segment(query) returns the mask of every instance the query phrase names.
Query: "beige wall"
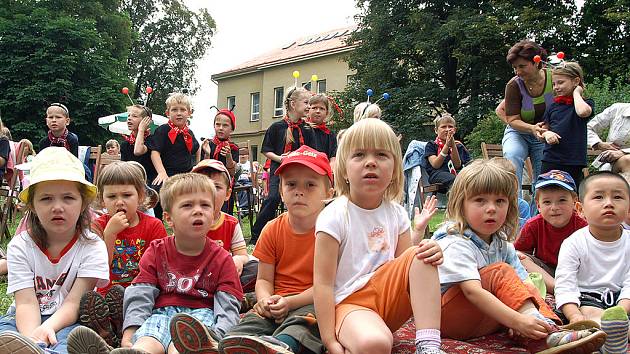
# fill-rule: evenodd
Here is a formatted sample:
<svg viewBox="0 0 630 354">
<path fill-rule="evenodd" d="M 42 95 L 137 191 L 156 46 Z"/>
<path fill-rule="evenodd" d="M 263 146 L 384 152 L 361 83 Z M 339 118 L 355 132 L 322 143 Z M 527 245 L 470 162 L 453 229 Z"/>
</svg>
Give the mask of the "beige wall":
<svg viewBox="0 0 630 354">
<path fill-rule="evenodd" d="M 260 153 L 264 132 L 268 126 L 282 118 L 273 116 L 274 112 L 274 88 L 283 86 L 286 94 L 289 88 L 295 84 L 292 74 L 297 69 L 300 73 L 298 84 L 309 81 L 312 75 L 316 74 L 319 80 L 326 80 L 327 91 L 340 91 L 345 88 L 348 75 L 352 74 L 346 62 L 341 59 L 345 53 L 341 53 L 273 67 L 256 72 L 218 80 L 218 108 L 227 107 L 227 97 L 236 96 L 236 105 L 235 112 L 237 119 L 236 130 L 233 134 L 233 141 L 242 142 L 249 140 L 251 145 L 257 145 L 259 154 L 258 161 L 263 161 L 264 157 Z M 261 108 L 260 120 L 256 122 L 250 122 L 250 95 L 254 92 L 260 92 Z M 313 85 L 313 90 L 317 89 Z"/>
</svg>

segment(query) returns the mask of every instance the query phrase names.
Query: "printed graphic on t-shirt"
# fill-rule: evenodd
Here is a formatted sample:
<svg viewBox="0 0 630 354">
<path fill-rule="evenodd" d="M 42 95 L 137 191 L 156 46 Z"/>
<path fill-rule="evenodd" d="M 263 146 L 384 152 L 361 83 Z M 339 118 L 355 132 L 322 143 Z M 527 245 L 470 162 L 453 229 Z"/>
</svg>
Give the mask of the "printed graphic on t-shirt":
<svg viewBox="0 0 630 354">
<path fill-rule="evenodd" d="M 217 245 L 218 246 L 222 248 L 224 247 L 224 243 L 223 240 L 213 240 Z"/>
<path fill-rule="evenodd" d="M 166 293 L 175 293 L 187 295 L 198 298 L 209 298 L 209 293 L 202 288 L 205 286 L 196 286 L 200 280 L 200 274 L 199 271 L 193 276 L 187 274 L 183 274 L 169 270 L 165 273 L 166 279 L 161 279 L 159 283 L 166 284 L 163 291 Z M 209 280 L 212 274 L 210 271 L 204 276 Z M 205 281 L 202 278 L 201 281 Z"/>
<path fill-rule="evenodd" d="M 386 237 L 384 228 L 381 226 L 375 226 L 373 230 L 368 234 L 368 245 L 370 252 L 375 253 L 386 252 L 390 247 Z"/>
<path fill-rule="evenodd" d="M 112 285 L 120 283 L 129 283 L 136 277 L 139 272 L 139 262 L 146 246 L 146 241 L 140 237 L 135 239 L 117 239 L 114 244 L 113 255 L 111 266 L 112 272 L 112 277 L 111 281 Z"/>
<path fill-rule="evenodd" d="M 40 276 L 35 276 L 34 283 L 36 294 L 40 308 L 40 312 L 43 312 L 49 310 L 58 306 L 58 293 L 59 289 L 65 281 L 67 276 L 67 272 L 63 272 L 57 279 L 50 279 Z"/>
</svg>

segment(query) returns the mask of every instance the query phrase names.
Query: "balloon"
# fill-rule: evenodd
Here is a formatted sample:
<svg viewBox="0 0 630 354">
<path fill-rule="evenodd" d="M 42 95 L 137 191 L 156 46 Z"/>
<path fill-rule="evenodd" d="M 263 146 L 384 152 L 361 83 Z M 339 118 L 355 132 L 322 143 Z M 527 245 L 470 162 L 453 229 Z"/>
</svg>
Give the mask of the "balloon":
<svg viewBox="0 0 630 354">
<path fill-rule="evenodd" d="M 129 93 L 129 89 L 127 87 L 123 87 L 121 91 L 123 94 L 127 95 Z"/>
<path fill-rule="evenodd" d="M 383 98 L 384 100 L 388 100 L 390 97 L 389 92 L 388 94 L 387 92 L 383 94 Z"/>
<path fill-rule="evenodd" d="M 562 52 L 558 52 L 556 56 L 560 59 L 564 59 L 565 55 L 565 53 L 561 51 Z"/>
<path fill-rule="evenodd" d="M 537 55 L 533 57 L 533 61 L 536 63 L 540 63 L 541 61 L 542 60 L 540 55 Z"/>
<path fill-rule="evenodd" d="M 318 76 L 315 74 L 314 73 L 311 77 L 311 81 L 318 81 Z"/>
<path fill-rule="evenodd" d="M 373 95 L 373 90 L 371 89 L 367 89 L 366 93 L 368 97 L 374 96 Z"/>
<path fill-rule="evenodd" d="M 149 86 L 146 87 L 146 92 L 147 94 L 151 94 L 153 92 L 153 88 Z"/>
<path fill-rule="evenodd" d="M 297 71 L 295 71 L 292 73 L 293 77 L 297 79 L 298 77 L 299 79 L 300 73 L 300 72 L 296 70 Z"/>
</svg>

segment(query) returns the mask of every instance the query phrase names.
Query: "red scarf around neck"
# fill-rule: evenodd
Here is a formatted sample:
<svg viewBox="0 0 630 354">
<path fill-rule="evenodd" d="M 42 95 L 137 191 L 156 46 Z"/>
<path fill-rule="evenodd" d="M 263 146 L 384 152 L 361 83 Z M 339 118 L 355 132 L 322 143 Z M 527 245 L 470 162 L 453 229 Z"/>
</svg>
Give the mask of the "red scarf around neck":
<svg viewBox="0 0 630 354">
<path fill-rule="evenodd" d="M 554 102 L 559 104 L 572 105 L 573 105 L 573 96 L 557 96 L 555 97 L 554 98 Z"/>
<path fill-rule="evenodd" d="M 174 144 L 177 137 L 180 133 L 183 137 L 187 149 L 191 154 L 193 145 L 192 136 L 189 131 L 187 124 L 182 128 L 176 127 L 169 119 L 168 123 L 171 129 L 168 133 L 168 136 L 172 144 Z"/>
<path fill-rule="evenodd" d="M 325 122 L 322 123 L 318 125 L 315 125 L 314 128 L 317 129 L 322 130 L 325 134 L 329 135 L 330 133 L 330 129 L 327 127 Z"/>
<path fill-rule="evenodd" d="M 67 128 L 66 127 L 60 137 L 55 137 L 52 131 L 50 129 L 48 132 L 48 137 L 51 146 L 62 146 L 69 150 L 70 150 L 70 147 L 68 142 L 67 139 L 69 132 Z"/>
<path fill-rule="evenodd" d="M 134 144 L 136 140 L 136 135 L 132 131 L 130 135 L 122 135 L 125 141 L 129 142 L 130 144 Z M 147 131 L 145 131 L 144 136 L 145 140 L 150 134 L 150 132 L 148 129 Z"/>
<path fill-rule="evenodd" d="M 298 129 L 299 139 L 299 145 L 301 146 L 305 144 L 303 135 L 301 125 L 304 121 L 301 117 L 296 123 L 291 121 L 288 116 L 286 116 L 282 119 L 287 123 L 288 127 L 287 129 L 288 129 L 291 135 L 293 135 L 293 130 L 294 128 Z M 292 151 L 292 147 L 293 143 L 289 141 L 285 143 L 284 153 L 287 153 Z"/>
<path fill-rule="evenodd" d="M 238 151 L 239 150 L 238 146 L 233 143 L 228 139 L 224 140 L 220 140 L 215 134 L 215 136 L 212 141 L 215 145 L 216 147 L 212 158 L 216 160 L 218 160 L 221 150 L 226 146 L 230 146 L 230 149 Z"/>
</svg>

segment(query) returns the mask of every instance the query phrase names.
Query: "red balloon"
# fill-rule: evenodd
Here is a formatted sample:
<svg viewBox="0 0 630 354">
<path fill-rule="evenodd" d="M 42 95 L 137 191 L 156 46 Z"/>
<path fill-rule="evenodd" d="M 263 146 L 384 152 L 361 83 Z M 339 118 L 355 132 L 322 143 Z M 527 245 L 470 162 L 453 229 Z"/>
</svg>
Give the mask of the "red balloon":
<svg viewBox="0 0 630 354">
<path fill-rule="evenodd" d="M 557 56 L 559 59 L 564 59 L 565 55 L 565 53 L 563 52 L 559 52 L 558 51 Z"/>
<path fill-rule="evenodd" d="M 123 87 L 121 91 L 123 94 L 127 95 L 129 93 L 129 89 L 127 87 Z"/>
<path fill-rule="evenodd" d="M 533 57 L 533 61 L 536 63 L 540 63 L 541 61 L 542 60 L 540 55 L 537 55 Z"/>
<path fill-rule="evenodd" d="M 146 87 L 146 92 L 147 94 L 151 94 L 153 92 L 153 88 L 149 86 Z"/>
</svg>

